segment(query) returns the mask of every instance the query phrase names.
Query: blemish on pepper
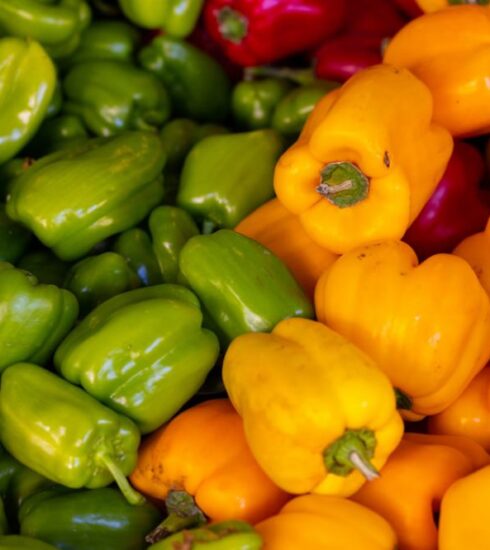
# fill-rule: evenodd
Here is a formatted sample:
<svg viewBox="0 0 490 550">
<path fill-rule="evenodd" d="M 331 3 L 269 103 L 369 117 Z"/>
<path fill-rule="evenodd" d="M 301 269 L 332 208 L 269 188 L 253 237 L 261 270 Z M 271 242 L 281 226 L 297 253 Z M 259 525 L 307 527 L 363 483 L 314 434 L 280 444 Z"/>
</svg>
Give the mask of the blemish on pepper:
<svg viewBox="0 0 490 550">
<path fill-rule="evenodd" d="M 391 163 L 390 157 L 388 151 L 385 151 L 384 154 L 383 161 L 385 165 L 385 166 L 389 168 Z"/>
</svg>

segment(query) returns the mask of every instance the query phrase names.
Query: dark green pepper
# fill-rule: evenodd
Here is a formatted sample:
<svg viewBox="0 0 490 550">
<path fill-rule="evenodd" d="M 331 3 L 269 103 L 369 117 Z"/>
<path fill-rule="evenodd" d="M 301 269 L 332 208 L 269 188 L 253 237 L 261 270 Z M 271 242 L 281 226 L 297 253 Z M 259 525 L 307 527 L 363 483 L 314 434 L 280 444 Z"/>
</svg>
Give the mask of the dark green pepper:
<svg viewBox="0 0 490 550">
<path fill-rule="evenodd" d="M 29 143 L 26 149 L 28 154 L 37 158 L 65 148 L 69 148 L 86 140 L 89 136 L 87 131 L 83 123 L 80 118 L 74 115 L 62 115 L 55 118 L 44 121 L 39 130 L 34 137 Z"/>
<path fill-rule="evenodd" d="M 62 94 L 61 84 L 57 79 L 54 91 L 50 102 L 47 109 L 45 117 L 48 118 L 53 118 L 61 112 L 63 99 Z"/>
<path fill-rule="evenodd" d="M 33 164 L 34 160 L 29 157 L 18 157 L 10 160 L 0 166 L 0 201 L 3 201 L 6 197 L 11 181 L 22 174 Z"/>
<path fill-rule="evenodd" d="M 173 111 L 176 116 L 187 117 L 200 122 L 223 122 L 227 117 L 230 107 L 231 84 L 225 72 L 217 62 L 203 51 L 184 41 L 168 36 L 158 36 L 146 47 L 142 49 L 139 55 L 140 64 L 147 70 L 159 77 L 164 84 L 171 98 Z"/>
<path fill-rule="evenodd" d="M 4 503 L 2 498 L 0 498 L 0 535 L 4 535 L 9 532 L 9 527 L 6 514 L 5 507 Z"/>
<path fill-rule="evenodd" d="M 157 134 L 142 132 L 129 132 L 110 138 L 95 138 L 69 149 L 57 152 L 42 158 L 10 184 L 10 193 L 7 198 L 7 213 L 11 218 L 24 224 L 47 246 L 53 249 L 60 258 L 66 260 L 78 259 L 88 253 L 95 244 L 112 235 L 136 225 L 159 203 L 163 196 L 162 171 L 165 161 L 163 147 Z"/>
<path fill-rule="evenodd" d="M 31 234 L 25 228 L 14 222 L 6 215 L 4 205 L 0 203 L 0 261 L 14 263 L 20 258 L 26 249 L 31 239 Z"/>
<path fill-rule="evenodd" d="M 135 467 L 140 435 L 135 425 L 127 418 L 105 407 L 80 388 L 72 385 L 56 375 L 38 366 L 27 363 L 18 363 L 6 369 L 2 375 L 0 398 L 0 434 L 3 445 L 16 459 L 48 479 L 71 488 L 98 488 L 106 486 L 115 480 L 126 498 L 133 504 L 141 504 L 144 500 L 129 484 L 126 477 Z"/>
<path fill-rule="evenodd" d="M 16 535 L 10 535 L 6 536 L 0 536 L 0 550 L 57 550 L 56 547 L 41 541 L 28 537 Z"/>
<path fill-rule="evenodd" d="M 210 221 L 219 227 L 233 228 L 250 213 L 273 196 L 273 177 L 275 165 L 284 145 L 282 137 L 274 130 L 268 129 L 245 133 L 211 136 L 198 143 L 191 151 L 187 157 L 182 171 L 179 191 L 177 197 L 177 204 L 197 218 Z"/>
<path fill-rule="evenodd" d="M 39 283 L 46 284 L 50 284 L 62 287 L 71 264 L 69 264 L 61 260 L 48 249 L 43 247 L 29 252 L 23 256 L 17 263 L 17 268 L 30 272 L 38 279 Z"/>
</svg>

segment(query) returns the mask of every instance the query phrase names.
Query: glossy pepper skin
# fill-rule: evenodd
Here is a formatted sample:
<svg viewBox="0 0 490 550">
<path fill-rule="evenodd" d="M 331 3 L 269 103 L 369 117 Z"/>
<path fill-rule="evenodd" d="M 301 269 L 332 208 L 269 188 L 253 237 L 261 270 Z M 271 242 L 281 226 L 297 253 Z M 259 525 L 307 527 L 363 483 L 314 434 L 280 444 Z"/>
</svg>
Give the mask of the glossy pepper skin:
<svg viewBox="0 0 490 550">
<path fill-rule="evenodd" d="M 163 500 L 176 491 L 185 491 L 193 497 L 200 510 L 213 522 L 235 519 L 256 523 L 279 511 L 280 507 L 288 500 L 289 496 L 272 482 L 259 467 L 246 442 L 241 419 L 227 399 L 216 399 L 201 403 L 182 412 L 143 441 L 139 451 L 137 465 L 130 478 L 135 487 L 150 497 Z"/>
<path fill-rule="evenodd" d="M 150 130 L 162 125 L 170 117 L 170 100 L 164 87 L 156 76 L 124 62 L 123 61 L 90 61 L 75 65 L 64 78 L 63 85 L 65 96 L 64 109 L 66 113 L 79 116 L 91 132 L 99 136 L 112 136 L 127 130 Z"/>
<path fill-rule="evenodd" d="M 315 305 L 318 319 L 343 335 L 372 357 L 391 380 L 392 384 L 409 399 L 401 408 L 417 415 L 431 415 L 441 411 L 457 398 L 489 359 L 490 308 L 488 297 L 468 264 L 456 256 L 444 254 L 432 256 L 419 265 L 413 250 L 404 242 L 388 241 L 356 249 L 344 255 L 321 276 L 315 291 Z M 434 296 L 444 297 L 434 309 Z"/>
<path fill-rule="evenodd" d="M 180 408 L 199 388 L 217 359 L 219 348 L 217 338 L 212 332 L 201 328 L 202 316 L 197 298 L 186 288 L 175 285 L 158 285 L 130 291 L 111 298 L 96 308 L 73 330 L 57 349 L 54 360 L 57 370 L 70 382 L 80 385 L 95 398 L 134 421 L 143 433 L 151 432 L 171 418 Z M 121 334 L 124 334 L 124 345 L 121 345 Z"/>
<path fill-rule="evenodd" d="M 68 332 L 74 323 L 78 313 L 78 302 L 71 292 L 52 285 L 38 284 L 36 277 L 29 273 L 15 268 L 10 264 L 5 262 L 0 262 L 0 301 L 2 305 L 0 315 L 0 344 L 2 348 L 2 353 L 0 359 L 0 370 L 14 363 L 21 361 L 34 361 L 43 364 L 48 360 L 56 347 Z"/>
<path fill-rule="evenodd" d="M 403 424 L 396 408 L 393 390 L 387 378 L 370 358 L 335 332 L 320 323 L 304 319 L 293 318 L 282 321 L 276 325 L 271 334 L 245 334 L 235 339 L 226 352 L 223 367 L 223 380 L 231 401 L 243 419 L 246 438 L 257 461 L 267 474 L 279 487 L 296 494 L 310 492 L 343 496 L 349 496 L 362 486 L 365 480 L 377 476 L 376 468 L 381 468 L 399 442 L 403 431 Z"/>
<path fill-rule="evenodd" d="M 0 397 L 0 413 L 2 420 L 0 432 L 3 445 L 20 462 L 49 479 L 70 488 L 98 488 L 106 486 L 115 480 L 125 496 L 133 504 L 142 504 L 143 498 L 132 489 L 124 476 L 131 472 L 136 462 L 140 435 L 135 425 L 127 418 L 114 412 L 101 404 L 85 392 L 45 369 L 29 363 L 18 363 L 9 367 L 2 375 L 2 391 Z"/>
<path fill-rule="evenodd" d="M 337 253 L 344 253 L 356 246 L 381 240 L 401 238 L 409 225 L 421 210 L 442 176 L 452 151 L 452 138 L 446 130 L 432 123 L 432 100 L 429 90 L 407 70 L 385 65 L 378 65 L 359 72 L 340 88 L 327 94 L 317 105 L 308 120 L 297 142 L 282 155 L 275 168 L 274 186 L 278 199 L 293 213 L 298 215 L 303 226 L 312 239 L 322 246 Z M 416 106 L 416 112 L 401 108 L 407 101 Z"/>
<path fill-rule="evenodd" d="M 0 56 L 2 63 L 0 70 L 0 78 L 2 82 L 0 89 L 0 108 L 3 114 L 0 124 L 0 164 L 4 163 L 16 155 L 28 142 L 34 135 L 46 114 L 55 89 L 56 79 L 56 72 L 53 62 L 39 43 L 33 40 L 8 37 L 0 39 Z M 1 17 L 2 2 L 0 2 L 0 21 Z"/>
<path fill-rule="evenodd" d="M 273 62 L 294 54 L 303 52 L 316 46 L 329 35 L 335 34 L 344 22 L 346 17 L 346 2 L 342 0 L 280 0 L 273 2 L 262 0 L 211 0 L 205 3 L 203 14 L 206 28 L 210 35 L 221 47 L 230 59 L 243 66 L 254 66 Z"/>
<path fill-rule="evenodd" d="M 24 151 L 29 155 L 35 158 L 39 158 L 59 150 L 66 149 L 83 142 L 89 138 L 88 132 L 80 117 L 73 115 L 61 115 L 54 118 L 50 119 L 44 121 L 35 135 L 29 142 Z"/>
<path fill-rule="evenodd" d="M 177 205 L 186 210 L 196 218 L 209 221 L 219 227 L 231 229 L 256 208 L 273 197 L 273 176 L 275 164 L 283 149 L 283 140 L 279 133 L 271 129 L 265 129 L 251 132 L 212 136 L 201 141 L 193 148 L 187 157 L 183 167 L 177 199 Z"/>
<path fill-rule="evenodd" d="M 17 535 L 9 535 L 5 536 L 0 536 L 0 546 L 1 550 L 56 550 L 56 547 L 52 545 L 39 540 L 28 537 Z"/>
<path fill-rule="evenodd" d="M 278 514 L 261 522 L 255 526 L 264 541 L 263 550 L 296 550 L 300 548 L 315 548 L 315 550 L 351 550 L 355 548 L 366 550 L 393 550 L 396 546 L 396 535 L 392 527 L 379 515 L 365 507 L 349 500 L 333 496 L 311 494 L 297 497 L 286 504 Z"/>
<path fill-rule="evenodd" d="M 31 235 L 25 228 L 11 220 L 5 213 L 5 206 L 0 203 L 0 262 L 4 262 L 15 263 L 22 255 L 25 251 L 31 239 Z"/>
<path fill-rule="evenodd" d="M 490 31 L 490 6 L 456 6 L 419 17 L 407 24 L 390 42 L 385 52 L 384 62 L 407 68 L 425 83 L 432 93 L 434 100 L 434 121 L 448 129 L 455 136 L 473 136 L 487 133 L 490 129 L 490 114 L 487 107 L 490 100 L 490 90 L 487 84 L 488 72 L 487 68 L 490 61 L 490 47 L 487 42 Z"/>
<path fill-rule="evenodd" d="M 284 264 L 273 254 L 259 243 L 231 230 L 221 230 L 210 235 L 201 235 L 191 238 L 182 249 L 179 258 L 179 268 L 187 283 L 200 299 L 207 314 L 219 329 L 222 342 L 226 343 L 246 332 L 268 332 L 282 319 L 295 316 L 311 318 L 313 314 L 312 307 L 308 299 Z"/>
<path fill-rule="evenodd" d="M 438 253 L 449 252 L 466 237 L 483 230 L 490 215 L 490 194 L 479 187 L 483 180 L 485 173 L 485 164 L 482 156 L 476 147 L 458 140 L 455 145 L 451 158 L 444 174 L 436 189 L 420 213 L 411 225 L 403 238 L 414 250 L 420 260 Z"/>
<path fill-rule="evenodd" d="M 230 104 L 231 84 L 225 72 L 215 60 L 204 52 L 184 41 L 168 36 L 157 36 L 150 44 L 141 50 L 138 57 L 141 66 L 147 71 L 156 75 L 163 83 L 171 98 L 172 106 L 172 112 L 178 117 L 188 117 L 199 122 L 223 122 L 228 115 Z"/>
<path fill-rule="evenodd" d="M 110 138 L 94 138 L 74 147 L 44 157 L 13 181 L 7 201 L 7 213 L 11 218 L 24 224 L 47 246 L 51 248 L 62 260 L 74 260 L 86 255 L 93 246 L 105 238 L 133 226 L 143 219 L 163 197 L 162 172 L 165 161 L 165 155 L 158 136 L 149 132 L 129 132 Z"/>
</svg>

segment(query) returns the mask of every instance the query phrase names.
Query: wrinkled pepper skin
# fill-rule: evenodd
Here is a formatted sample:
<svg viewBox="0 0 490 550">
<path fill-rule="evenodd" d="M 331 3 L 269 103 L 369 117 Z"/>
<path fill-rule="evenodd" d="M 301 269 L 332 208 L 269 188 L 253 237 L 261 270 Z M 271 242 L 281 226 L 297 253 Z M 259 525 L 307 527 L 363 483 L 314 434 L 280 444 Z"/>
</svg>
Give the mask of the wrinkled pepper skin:
<svg viewBox="0 0 490 550">
<path fill-rule="evenodd" d="M 2 419 L 0 433 L 3 445 L 17 460 L 46 478 L 70 488 L 98 488 L 106 486 L 115 480 L 126 497 L 131 504 L 142 504 L 143 498 L 132 489 L 124 476 L 129 474 L 135 466 L 140 435 L 135 425 L 127 418 L 114 412 L 101 404 L 81 389 L 70 384 L 56 375 L 36 365 L 25 363 L 18 363 L 9 367 L 2 375 L 2 391 L 0 397 L 0 414 Z"/>
<path fill-rule="evenodd" d="M 25 271 L 32 273 L 40 283 L 45 284 L 55 285 L 62 288 L 70 266 L 70 264 L 62 261 L 47 248 L 42 248 L 29 251 L 18 261 L 16 267 Z"/>
<path fill-rule="evenodd" d="M 313 318 L 312 305 L 284 264 L 268 250 L 257 242 L 231 230 L 221 230 L 211 235 L 201 235 L 191 238 L 182 249 L 179 258 L 179 268 L 187 283 L 200 299 L 207 313 L 221 332 L 221 340 L 225 343 L 247 332 L 268 332 L 282 319 L 295 316 Z"/>
<path fill-rule="evenodd" d="M 75 65 L 64 78 L 63 87 L 65 95 L 64 110 L 67 114 L 73 114 L 79 116 L 90 131 L 97 135 L 106 137 L 115 135 L 127 130 L 150 130 L 162 125 L 170 117 L 170 100 L 164 87 L 156 76 L 126 63 L 115 61 L 92 61 Z"/>
<path fill-rule="evenodd" d="M 401 407 L 411 414 L 424 416 L 439 413 L 459 396 L 489 359 L 490 307 L 488 297 L 468 264 L 456 256 L 444 254 L 434 255 L 419 265 L 414 252 L 407 244 L 397 241 L 388 241 L 352 250 L 340 258 L 321 277 L 315 290 L 315 304 L 318 319 L 350 340 L 375 360 L 397 389 L 401 391 L 410 402 Z M 434 309 L 434 296 L 444 296 Z"/>
<path fill-rule="evenodd" d="M 28 144 L 24 151 L 35 158 L 38 158 L 63 149 L 67 149 L 86 141 L 89 137 L 88 131 L 79 116 L 73 115 L 61 115 L 56 118 L 45 120 L 34 137 Z"/>
<path fill-rule="evenodd" d="M 74 260 L 86 255 L 95 244 L 108 237 L 133 226 L 143 219 L 163 198 L 162 171 L 165 161 L 165 156 L 158 136 L 149 132 L 127 132 L 112 138 L 96 138 L 69 149 L 44 157 L 12 182 L 11 191 L 7 199 L 7 213 L 13 220 L 22 222 L 47 246 L 51 248 L 62 260 Z"/>
<path fill-rule="evenodd" d="M 307 495 L 297 497 L 286 504 L 278 515 L 273 516 L 256 525 L 256 529 L 262 536 L 264 541 L 263 550 L 294 550 L 310 548 L 317 550 L 351 550 L 355 549 L 370 550 L 393 550 L 396 546 L 396 536 L 394 530 L 382 517 L 371 510 L 349 500 L 332 496 L 320 495 Z"/>
<path fill-rule="evenodd" d="M 0 203 L 0 262 L 4 262 L 15 263 L 22 255 L 25 251 L 31 239 L 31 235 L 25 228 L 14 222 L 6 215 L 4 205 Z"/>
<path fill-rule="evenodd" d="M 72 383 L 80 385 L 91 395 L 116 411 L 126 415 L 135 422 L 143 433 L 151 432 L 171 418 L 189 398 L 196 393 L 217 359 L 219 348 L 217 338 L 212 332 L 201 328 L 202 316 L 197 298 L 188 289 L 175 285 L 157 285 L 151 287 L 130 291 L 111 298 L 96 308 L 72 331 L 59 347 L 55 355 L 55 366 L 62 375 Z M 121 334 L 125 334 L 124 339 L 125 344 L 121 346 Z"/>
<path fill-rule="evenodd" d="M 127 550 L 141 550 L 144 546 L 144 535 L 157 525 L 161 514 L 153 504 L 146 502 L 140 506 L 131 506 L 117 489 L 109 488 L 75 491 L 70 491 L 64 488 L 56 488 L 35 494 L 24 502 L 19 513 L 20 531 L 22 535 L 40 539 L 59 548 L 78 550 L 106 550 L 110 549 Z"/>
<path fill-rule="evenodd" d="M 40 44 L 35 41 L 9 37 L 0 39 L 0 57 L 2 61 L 0 68 L 0 77 L 2 84 L 0 88 L 0 108 L 3 113 L 0 124 L 0 164 L 4 163 L 16 155 L 28 142 L 36 132 L 46 114 L 56 86 L 56 73 L 54 65 L 50 58 Z M 0 2 L 0 21 L 3 2 Z"/>
<path fill-rule="evenodd" d="M 226 352 L 223 367 L 223 380 L 230 399 L 243 420 L 246 438 L 257 461 L 269 477 L 281 488 L 295 494 L 310 492 L 343 496 L 350 496 L 363 485 L 365 477 L 372 480 L 377 468 L 381 468 L 402 437 L 403 423 L 396 409 L 394 393 L 388 379 L 370 358 L 335 332 L 320 323 L 304 319 L 292 318 L 278 323 L 270 334 L 245 334 L 235 339 Z"/>
<path fill-rule="evenodd" d="M 279 511 L 289 496 L 272 482 L 259 467 L 246 442 L 241 419 L 227 399 L 216 399 L 201 403 L 182 412 L 143 441 L 139 451 L 137 465 L 129 478 L 135 487 L 149 497 L 164 500 L 174 491 L 185 491 L 195 498 L 195 502 L 202 512 L 214 522 L 235 519 L 256 523 Z"/>
<path fill-rule="evenodd" d="M 381 240 L 401 238 L 409 225 L 419 213 L 442 177 L 452 151 L 452 139 L 447 130 L 432 123 L 432 99 L 428 88 L 406 70 L 386 65 L 378 65 L 359 72 L 340 88 L 327 94 L 317 105 L 308 120 L 297 142 L 284 153 L 276 165 L 274 187 L 278 198 L 288 210 L 297 215 L 310 237 L 322 246 L 337 253 L 343 253 L 357 246 Z M 416 106 L 416 111 L 403 109 L 407 101 Z"/>
<path fill-rule="evenodd" d="M 55 348 L 68 332 L 76 320 L 78 312 L 78 305 L 76 299 L 71 292 L 52 285 L 46 285 L 38 284 L 36 277 L 29 273 L 15 268 L 10 264 L 5 262 L 0 262 L 0 345 L 2 349 L 0 360 L 0 371 L 9 365 L 21 361 L 35 361 L 42 364 L 47 362 Z"/>
<path fill-rule="evenodd" d="M 490 59 L 490 46 L 487 39 L 490 33 L 490 6 L 467 6 L 461 5 L 421 16 L 408 23 L 389 43 L 384 55 L 384 62 L 400 67 L 406 67 L 416 76 L 421 79 L 430 90 L 434 99 L 434 121 L 448 129 L 453 136 L 472 136 L 489 133 L 490 129 L 490 114 L 488 108 L 490 97 L 490 89 L 487 82 Z"/>
<path fill-rule="evenodd" d="M 28 537 L 17 535 L 8 535 L 6 536 L 0 536 L 0 550 L 57 550 L 55 546 L 45 543 L 45 542 Z"/>
<path fill-rule="evenodd" d="M 180 187 L 177 196 L 177 205 L 186 210 L 196 218 L 213 222 L 216 226 L 231 229 L 256 208 L 273 197 L 273 177 L 275 164 L 283 149 L 283 138 L 274 130 L 266 129 L 251 132 L 213 136 L 207 138 L 198 143 L 187 156 L 181 175 Z"/>
<path fill-rule="evenodd" d="M 138 57 L 142 67 L 159 78 L 165 86 L 172 102 L 172 112 L 179 117 L 187 117 L 199 122 L 223 122 L 227 117 L 230 107 L 231 84 L 223 69 L 214 59 L 199 49 L 184 41 L 168 36 L 158 36 L 146 47 L 141 50 Z"/>
</svg>

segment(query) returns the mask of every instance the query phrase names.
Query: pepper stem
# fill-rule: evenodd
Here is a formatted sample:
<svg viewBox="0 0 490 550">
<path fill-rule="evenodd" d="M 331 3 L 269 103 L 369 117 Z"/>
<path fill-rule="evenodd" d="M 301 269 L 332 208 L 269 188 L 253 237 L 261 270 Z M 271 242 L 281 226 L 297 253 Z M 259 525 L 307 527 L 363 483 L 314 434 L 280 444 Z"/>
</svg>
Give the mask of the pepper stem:
<svg viewBox="0 0 490 550">
<path fill-rule="evenodd" d="M 412 401 L 410 397 L 399 389 L 395 387 L 395 394 L 397 409 L 406 410 L 411 410 L 412 408 Z"/>
<path fill-rule="evenodd" d="M 218 22 L 220 34 L 226 39 L 235 44 L 240 44 L 247 34 L 248 30 L 248 20 L 243 14 L 227 6 L 225 6 L 217 12 L 216 17 Z"/>
<path fill-rule="evenodd" d="M 134 490 L 123 473 L 122 472 L 119 467 L 110 456 L 104 453 L 100 453 L 97 458 L 109 470 L 120 490 L 130 504 L 135 505 L 140 505 L 144 503 L 145 499 L 141 494 Z"/>
<path fill-rule="evenodd" d="M 350 207 L 363 200 L 367 197 L 369 190 L 369 178 L 356 166 L 350 162 L 333 162 L 327 164 L 321 172 L 321 183 L 316 187 L 317 192 L 333 204 L 341 208 Z"/>
</svg>

